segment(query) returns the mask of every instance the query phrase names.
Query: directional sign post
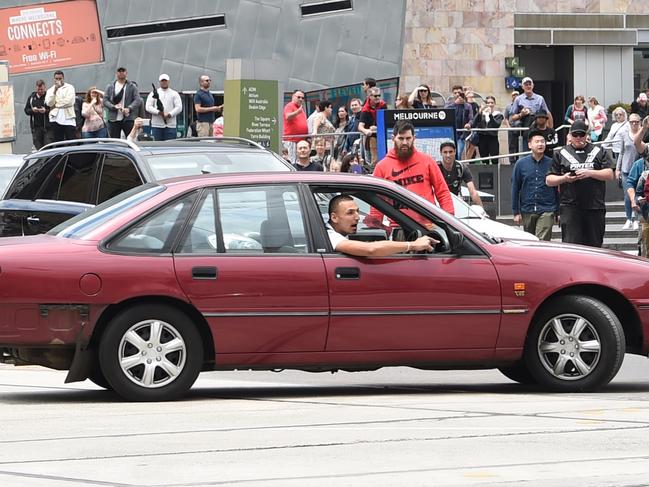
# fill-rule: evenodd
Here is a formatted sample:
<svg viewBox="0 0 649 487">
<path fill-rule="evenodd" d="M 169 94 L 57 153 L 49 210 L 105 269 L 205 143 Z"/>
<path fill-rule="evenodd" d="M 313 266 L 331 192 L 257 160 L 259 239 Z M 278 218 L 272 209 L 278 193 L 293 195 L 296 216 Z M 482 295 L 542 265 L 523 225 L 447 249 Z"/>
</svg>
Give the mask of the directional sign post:
<svg viewBox="0 0 649 487">
<path fill-rule="evenodd" d="M 253 140 L 277 153 L 280 149 L 280 124 L 278 108 L 279 93 L 278 88 L 278 82 L 273 80 L 226 80 L 224 98 L 224 135 L 242 137 Z"/>
</svg>

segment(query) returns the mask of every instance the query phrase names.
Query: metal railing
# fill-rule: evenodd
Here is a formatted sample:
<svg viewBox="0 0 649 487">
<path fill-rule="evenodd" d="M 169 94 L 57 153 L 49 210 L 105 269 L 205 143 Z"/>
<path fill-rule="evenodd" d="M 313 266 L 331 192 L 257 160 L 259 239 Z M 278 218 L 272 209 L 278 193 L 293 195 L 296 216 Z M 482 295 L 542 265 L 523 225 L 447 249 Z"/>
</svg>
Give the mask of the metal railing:
<svg viewBox="0 0 649 487">
<path fill-rule="evenodd" d="M 321 137 L 336 137 L 346 135 L 357 135 L 364 136 L 365 134 L 361 132 L 358 131 L 354 132 L 336 132 L 317 134 L 299 134 L 283 135 L 281 140 L 290 142 L 294 139 L 304 139 L 309 138 L 313 139 Z"/>
<path fill-rule="evenodd" d="M 163 142 L 206 142 L 210 143 L 229 142 L 233 142 L 264 150 L 268 150 L 267 148 L 256 142 L 246 138 L 230 136 L 222 136 L 216 137 L 195 137 L 179 138 Z"/>
</svg>

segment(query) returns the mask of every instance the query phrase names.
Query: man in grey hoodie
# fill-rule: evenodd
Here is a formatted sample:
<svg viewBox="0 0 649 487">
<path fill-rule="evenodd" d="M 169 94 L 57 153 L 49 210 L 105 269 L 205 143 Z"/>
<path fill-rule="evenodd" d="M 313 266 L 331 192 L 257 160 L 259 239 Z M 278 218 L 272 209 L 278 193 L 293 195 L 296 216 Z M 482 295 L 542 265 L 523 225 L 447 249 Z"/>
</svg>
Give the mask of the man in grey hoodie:
<svg viewBox="0 0 649 487">
<path fill-rule="evenodd" d="M 103 104 L 108 111 L 108 124 L 109 136 L 113 138 L 120 138 L 123 131 L 126 138 L 133 128 L 135 118 L 138 116 L 139 108 L 142 103 L 137 87 L 135 84 L 127 80 L 127 70 L 123 67 L 119 67 L 116 72 L 116 80 L 106 86 Z"/>
</svg>

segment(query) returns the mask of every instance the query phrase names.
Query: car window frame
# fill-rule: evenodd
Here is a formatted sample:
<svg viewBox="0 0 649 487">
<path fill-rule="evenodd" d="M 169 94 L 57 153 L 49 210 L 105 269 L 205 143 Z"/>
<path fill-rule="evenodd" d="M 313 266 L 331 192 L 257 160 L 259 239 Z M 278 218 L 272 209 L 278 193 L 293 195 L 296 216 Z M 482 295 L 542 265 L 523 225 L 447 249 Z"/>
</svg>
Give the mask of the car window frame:
<svg viewBox="0 0 649 487">
<path fill-rule="evenodd" d="M 83 150 L 81 151 L 71 151 L 63 154 L 58 164 L 54 166 L 44 181 L 39 188 L 37 195 L 36 200 L 79 203 L 92 205 L 96 205 L 97 189 L 97 178 L 100 166 L 103 162 L 103 155 L 102 151 Z M 95 166 L 90 183 L 89 201 L 75 201 L 68 199 L 61 199 L 61 186 L 63 177 L 59 182 L 56 192 L 55 198 L 43 198 L 43 192 L 49 182 L 54 175 L 56 167 L 60 164 L 63 164 L 62 170 L 64 176 L 67 168 L 70 157 L 81 154 L 90 154 L 94 155 L 95 161 Z"/>
<path fill-rule="evenodd" d="M 201 198 L 204 188 L 198 187 L 189 189 L 151 208 L 135 219 L 131 221 L 128 225 L 113 232 L 100 241 L 99 245 L 99 249 L 103 252 L 116 255 L 159 256 L 174 256 L 173 252 L 179 243 L 181 234 L 183 235 L 187 227 L 187 222 L 189 218 L 196 210 L 197 203 Z M 188 213 L 188 217 L 178 230 L 171 243 L 167 252 L 149 252 L 122 250 L 110 248 L 112 242 L 128 232 L 143 221 L 151 217 L 170 206 L 174 205 L 179 201 L 191 194 L 195 192 L 196 196 Z"/>
<path fill-rule="evenodd" d="M 321 253 L 315 250 L 314 237 L 310 220 L 311 219 L 308 205 L 305 204 L 304 191 L 304 184 L 292 181 L 290 182 L 264 183 L 248 183 L 217 186 L 213 186 L 215 193 L 215 225 L 217 232 L 217 252 L 214 254 L 191 254 L 175 253 L 174 255 L 178 257 L 204 255 L 214 255 L 220 257 L 253 257 L 291 256 L 296 257 L 311 256 Z M 305 236 L 306 252 L 302 253 L 290 253 L 286 252 L 280 253 L 259 252 L 231 253 L 226 252 L 225 244 L 223 236 L 223 228 L 220 220 L 220 211 L 219 190 L 230 190 L 240 188 L 261 188 L 265 190 L 269 188 L 278 186 L 291 187 L 295 189 L 298 204 Z M 184 241 L 185 234 L 190 228 L 189 223 L 184 230 L 182 238 L 179 238 L 173 251 L 177 251 L 178 246 Z M 200 206 L 196 203 L 192 214 L 198 212 Z"/>
<path fill-rule="evenodd" d="M 142 169 L 136 160 L 129 156 L 127 153 L 115 151 L 102 151 L 101 153 L 102 157 L 99 169 L 96 175 L 94 189 L 94 204 L 96 205 L 102 203 L 98 201 L 104 168 L 105 163 L 107 156 L 111 155 L 112 156 L 122 157 L 130 161 L 134 167 L 140 179 L 140 185 L 145 184 L 150 181 L 144 176 Z"/>
<path fill-rule="evenodd" d="M 222 236 L 222 230 L 220 226 L 220 221 L 217 217 L 218 211 L 218 199 L 215 185 L 202 188 L 201 193 L 196 200 L 194 206 L 174 245 L 172 251 L 174 258 L 179 257 L 211 257 L 220 255 L 221 253 L 225 254 L 225 248 Z M 184 244 L 197 218 L 204 203 L 209 196 L 212 195 L 214 204 L 214 211 L 213 215 L 216 234 L 216 248 L 214 252 L 206 253 L 201 252 L 191 253 L 181 252 L 180 249 Z"/>
<path fill-rule="evenodd" d="M 387 188 L 346 183 L 334 184 L 310 183 L 309 188 L 310 197 L 309 202 L 318 212 L 318 230 L 319 240 L 325 244 L 323 254 L 340 256 L 345 254 L 334 250 L 328 235 L 326 225 L 320 213 L 315 193 L 344 193 L 349 192 L 351 196 L 355 197 L 355 193 L 362 193 L 380 195 L 404 203 L 404 196 Z M 419 258 L 423 257 L 432 258 L 446 258 L 453 257 L 462 258 L 489 257 L 490 255 L 484 246 L 474 241 L 474 231 L 466 232 L 463 228 L 459 228 L 420 205 L 418 201 L 414 198 L 408 201 L 408 206 L 435 223 L 441 222 L 440 227 L 446 232 L 448 227 L 463 234 L 465 239 L 470 243 L 465 245 L 467 251 L 460 254 L 441 253 L 419 254 L 397 254 L 389 256 L 389 258 Z M 390 213 L 397 212 L 385 202 L 384 209 L 376 208 L 390 218 Z M 417 223 L 406 215 L 402 215 L 416 225 Z M 464 227 L 470 227 L 457 220 Z M 369 257 L 352 257 L 366 259 Z"/>
<path fill-rule="evenodd" d="M 43 159 L 45 168 L 49 165 L 49 170 L 45 169 L 43 170 L 48 172 L 39 185 L 33 193 L 32 197 L 28 198 L 21 197 L 7 198 L 6 199 L 18 200 L 35 201 L 39 198 L 36 197 L 41 193 L 43 185 L 48 181 L 54 171 L 61 163 L 65 156 L 65 154 L 57 153 L 47 157 L 39 156 L 30 157 L 26 158 L 24 164 L 20 166 L 9 186 L 7 188 L 3 196 L 3 200 L 19 180 L 19 176 Z"/>
</svg>

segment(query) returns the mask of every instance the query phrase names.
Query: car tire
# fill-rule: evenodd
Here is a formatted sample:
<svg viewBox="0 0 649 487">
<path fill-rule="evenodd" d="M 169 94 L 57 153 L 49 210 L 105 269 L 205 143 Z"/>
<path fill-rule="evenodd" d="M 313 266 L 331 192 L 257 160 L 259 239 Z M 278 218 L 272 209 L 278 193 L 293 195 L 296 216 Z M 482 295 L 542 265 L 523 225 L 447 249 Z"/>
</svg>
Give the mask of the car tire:
<svg viewBox="0 0 649 487">
<path fill-rule="evenodd" d="M 98 364 L 88 375 L 88 380 L 89 380 L 99 387 L 108 390 L 112 390 L 111 386 L 108 382 L 101 370 Z"/>
<path fill-rule="evenodd" d="M 531 376 L 544 388 L 560 392 L 577 392 L 597 390 L 609 383 L 617 373 L 623 361 L 626 346 L 624 333 L 619 320 L 610 308 L 600 301 L 586 296 L 575 295 L 557 297 L 546 304 L 533 322 L 526 342 L 524 359 Z"/>
<path fill-rule="evenodd" d="M 510 366 L 504 367 L 499 368 L 499 371 L 506 377 L 515 382 L 526 385 L 533 385 L 538 384 L 536 380 L 532 375 L 526 365 L 524 361 L 520 361 Z"/>
<path fill-rule="evenodd" d="M 162 305 L 138 305 L 122 311 L 111 320 L 100 341 L 99 350 L 99 359 L 101 370 L 114 391 L 125 399 L 133 401 L 161 401 L 177 399 L 186 393 L 194 383 L 201 369 L 203 361 L 203 349 L 200 335 L 196 327 L 185 314 L 173 307 Z"/>
</svg>

